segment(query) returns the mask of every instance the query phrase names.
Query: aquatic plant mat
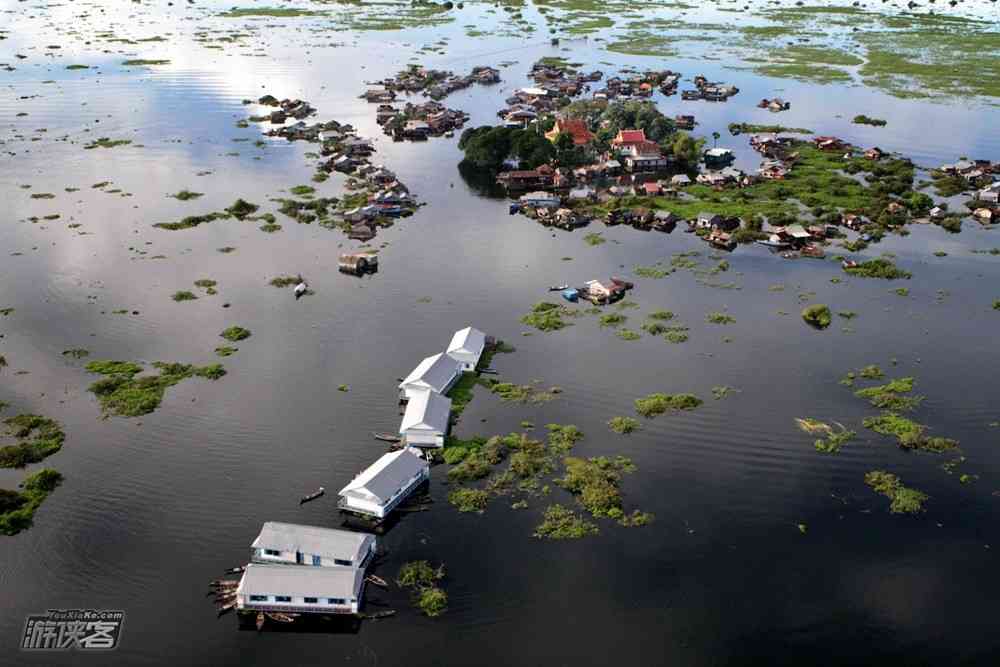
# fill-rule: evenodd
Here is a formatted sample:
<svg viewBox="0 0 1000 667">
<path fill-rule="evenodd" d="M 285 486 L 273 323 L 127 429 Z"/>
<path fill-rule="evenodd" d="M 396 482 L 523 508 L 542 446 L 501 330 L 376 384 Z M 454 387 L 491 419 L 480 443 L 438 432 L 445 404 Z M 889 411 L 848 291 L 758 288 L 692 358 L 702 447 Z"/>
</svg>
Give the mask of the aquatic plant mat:
<svg viewBox="0 0 1000 667">
<path fill-rule="evenodd" d="M 104 376 L 91 384 L 88 390 L 96 395 L 105 415 L 114 415 L 132 417 L 151 413 L 158 408 L 167 389 L 186 379 L 198 377 L 215 381 L 227 373 L 220 364 L 202 366 L 165 362 L 153 362 L 151 366 L 160 372 L 155 375 L 140 375 L 145 369 L 137 363 L 121 361 L 99 360 L 88 363 L 85 368 L 90 372 Z"/>
<path fill-rule="evenodd" d="M 0 488 L 0 533 L 7 535 L 13 535 L 32 526 L 34 514 L 51 492 L 59 486 L 63 479 L 62 475 L 51 469 L 42 469 L 26 478 L 21 484 L 19 491 Z"/>
</svg>

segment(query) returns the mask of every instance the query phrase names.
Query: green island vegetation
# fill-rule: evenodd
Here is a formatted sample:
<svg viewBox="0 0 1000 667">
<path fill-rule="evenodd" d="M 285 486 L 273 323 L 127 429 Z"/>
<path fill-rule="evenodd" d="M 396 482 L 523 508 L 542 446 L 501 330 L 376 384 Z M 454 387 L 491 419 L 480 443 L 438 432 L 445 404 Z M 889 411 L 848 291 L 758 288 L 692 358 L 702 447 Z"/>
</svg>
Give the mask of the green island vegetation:
<svg viewBox="0 0 1000 667">
<path fill-rule="evenodd" d="M 268 7 L 235 7 L 227 11 L 219 13 L 218 16 L 228 18 L 267 17 L 280 18 L 322 16 L 328 13 L 324 11 L 317 11 L 294 8 Z"/>
<path fill-rule="evenodd" d="M 555 484 L 565 489 L 575 496 L 580 504 L 595 518 L 608 518 L 618 520 L 625 518 L 619 486 L 621 476 L 635 471 L 635 467 L 631 460 L 620 456 L 613 459 L 606 457 L 583 458 L 568 456 L 563 459 L 565 475 L 554 480 Z M 646 523 L 652 520 L 652 515 L 644 514 Z M 643 525 L 641 522 L 632 525 Z"/>
<path fill-rule="evenodd" d="M 7 316 L 11 315 L 15 312 L 15 308 L 11 307 L 3 307 L 5 308 L 0 308 L 0 316 Z"/>
<path fill-rule="evenodd" d="M 879 127 L 887 125 L 887 121 L 883 119 L 874 118 L 861 114 L 856 116 L 852 119 L 852 123 L 857 124 L 861 124 Z"/>
<path fill-rule="evenodd" d="M 553 504 L 545 509 L 542 522 L 535 529 L 534 536 L 538 538 L 557 539 L 578 539 L 598 534 L 599 529 L 596 523 L 590 521 L 568 508 L 560 504 Z"/>
<path fill-rule="evenodd" d="M 174 301 L 178 302 L 194 300 L 198 298 L 193 292 L 184 290 L 175 292 L 171 297 Z"/>
<path fill-rule="evenodd" d="M 571 324 L 562 318 L 569 317 L 575 317 L 579 315 L 579 311 L 551 302 L 540 302 L 534 305 L 531 312 L 523 316 L 520 321 L 524 324 L 545 332 L 557 331 Z"/>
<path fill-rule="evenodd" d="M 732 387 L 725 385 L 720 386 L 714 386 L 711 391 L 715 400 L 721 400 L 725 398 L 731 394 L 740 391 Z"/>
<path fill-rule="evenodd" d="M 245 328 L 238 326 L 231 326 L 221 332 L 220 336 L 232 342 L 236 342 L 241 341 L 251 336 L 251 331 Z"/>
<path fill-rule="evenodd" d="M 10 536 L 29 528 L 32 524 L 34 514 L 51 492 L 59 486 L 63 479 L 62 475 L 55 470 L 46 468 L 39 471 L 29 476 L 20 484 L 21 490 L 15 491 L 0 488 L 0 533 Z"/>
<path fill-rule="evenodd" d="M 813 328 L 822 329 L 828 328 L 832 321 L 832 316 L 829 307 L 824 304 L 815 304 L 805 307 L 801 312 L 802 319 Z"/>
<path fill-rule="evenodd" d="M 233 354 L 238 351 L 238 348 L 229 346 L 220 346 L 215 348 L 215 353 L 220 357 L 227 357 Z"/>
<path fill-rule="evenodd" d="M 216 289 L 218 284 L 216 280 L 204 278 L 205 279 L 199 279 L 194 281 L 194 286 L 205 290 L 207 295 L 214 295 L 218 293 Z"/>
<path fill-rule="evenodd" d="M 899 446 L 907 450 L 916 450 L 939 453 L 956 449 L 959 444 L 957 440 L 941 437 L 930 437 L 926 435 L 926 427 L 894 412 L 885 412 L 877 416 L 865 418 L 863 422 L 864 426 L 880 434 L 895 437 Z"/>
<path fill-rule="evenodd" d="M 30 195 L 30 199 L 54 199 L 55 195 L 51 193 L 34 193 Z"/>
<path fill-rule="evenodd" d="M 39 462 L 60 450 L 65 439 L 65 434 L 60 424 L 54 420 L 38 415 L 25 413 L 4 419 L 3 423 L 7 428 L 7 436 L 18 439 L 17 443 L 0 447 L 0 468 L 22 468 L 29 464 Z"/>
<path fill-rule="evenodd" d="M 834 422 L 833 425 L 810 418 L 795 418 L 796 423 L 801 430 L 812 435 L 821 435 L 826 437 L 817 438 L 814 442 L 814 446 L 817 451 L 823 453 L 838 453 L 842 447 L 852 440 L 857 434 L 853 431 L 849 430 L 841 424 Z"/>
<path fill-rule="evenodd" d="M 486 386 L 504 402 L 512 402 L 526 404 L 536 404 L 548 402 L 555 399 L 562 390 L 558 387 L 552 387 L 547 390 L 540 390 L 532 384 L 519 385 L 508 382 L 501 382 L 491 377 L 481 382 Z"/>
<path fill-rule="evenodd" d="M 465 513 L 470 512 L 483 513 L 486 509 L 489 498 L 488 492 L 484 490 L 461 487 L 453 490 L 449 493 L 448 498 L 449 502 L 461 512 Z"/>
<path fill-rule="evenodd" d="M 611 430 L 619 434 L 628 434 L 640 428 L 640 422 L 632 417 L 617 416 L 609 420 L 608 424 Z"/>
<path fill-rule="evenodd" d="M 599 323 L 601 327 L 608 327 L 615 328 L 627 321 L 628 317 L 619 313 L 608 313 L 599 317 Z"/>
<path fill-rule="evenodd" d="M 76 64 L 72 64 L 65 67 L 66 70 L 74 71 L 75 70 L 86 70 L 91 68 L 86 65 Z"/>
<path fill-rule="evenodd" d="M 735 123 L 728 124 L 728 129 L 731 134 L 735 136 L 741 134 L 774 133 L 773 134 L 785 133 L 800 134 L 814 134 L 813 130 L 805 128 L 800 128 L 788 127 L 776 124 L 756 124 L 744 122 Z"/>
<path fill-rule="evenodd" d="M 923 504 L 929 497 L 921 491 L 904 486 L 898 476 L 884 471 L 875 470 L 865 474 L 865 483 L 875 491 L 890 499 L 890 512 L 894 514 L 904 513 L 909 514 L 917 514 L 924 510 Z"/>
<path fill-rule="evenodd" d="M 706 321 L 710 323 L 725 325 L 735 323 L 735 318 L 727 314 L 719 312 L 713 312 L 706 315 Z"/>
<path fill-rule="evenodd" d="M 596 232 L 586 234 L 583 238 L 584 242 L 591 246 L 595 246 L 600 245 L 606 243 L 606 239 L 604 238 L 602 233 Z"/>
<path fill-rule="evenodd" d="M 426 560 L 408 562 L 402 565 L 397 576 L 396 583 L 402 588 L 412 590 L 412 603 L 424 614 L 429 617 L 438 617 L 447 610 L 447 596 L 445 592 L 438 584 L 445 578 L 445 569 L 443 563 L 435 568 Z"/>
<path fill-rule="evenodd" d="M 914 383 L 914 377 L 905 377 L 893 380 L 883 385 L 875 386 L 856 391 L 855 396 L 869 400 L 874 407 L 893 412 L 900 412 L 912 410 L 918 406 L 923 400 L 923 396 L 904 396 L 913 391 Z"/>
<path fill-rule="evenodd" d="M 95 140 L 90 143 L 85 145 L 83 149 L 107 148 L 111 148 L 128 145 L 132 143 L 132 140 L 123 139 L 113 140 L 107 137 L 103 137 Z"/>
<path fill-rule="evenodd" d="M 632 341 L 639 340 L 642 336 L 638 332 L 628 329 L 622 329 L 617 330 L 616 335 L 621 339 L 627 341 Z"/>
<path fill-rule="evenodd" d="M 285 275 L 280 275 L 270 280 L 268 284 L 277 288 L 286 288 L 290 286 L 296 285 L 302 282 L 302 277 L 299 275 L 295 276 Z"/>
<path fill-rule="evenodd" d="M 177 222 L 155 223 L 153 227 L 174 231 L 193 228 L 205 223 L 232 218 L 239 220 L 247 219 L 259 209 L 259 205 L 238 198 L 232 205 L 220 212 L 213 212 L 201 215 L 188 216 Z M 273 216 L 266 214 L 269 218 L 273 220 Z"/>
<path fill-rule="evenodd" d="M 168 196 L 177 199 L 181 201 L 187 201 L 199 198 L 204 195 L 203 193 L 195 192 L 184 189 L 176 193 Z"/>
<path fill-rule="evenodd" d="M 169 64 L 172 61 L 165 59 L 130 59 L 122 62 L 122 66 L 153 66 Z"/>
<path fill-rule="evenodd" d="M 158 370 L 159 374 L 138 377 L 144 370 L 139 364 L 132 362 L 105 360 L 95 360 L 86 365 L 86 371 L 104 376 L 90 385 L 88 390 L 95 394 L 105 415 L 114 415 L 132 417 L 151 413 L 159 407 L 166 389 L 194 376 L 216 381 L 227 373 L 221 365 L 215 364 L 201 367 L 171 362 L 155 362 L 151 365 Z"/>
<path fill-rule="evenodd" d="M 913 276 L 911 273 L 898 268 L 891 260 L 884 258 L 875 258 L 860 263 L 856 266 L 844 268 L 845 272 L 854 276 L 866 278 L 875 278 L 888 280 L 903 279 L 909 279 Z"/>
<path fill-rule="evenodd" d="M 662 393 L 654 393 L 634 401 L 636 412 L 644 417 L 652 418 L 670 411 L 691 410 L 697 408 L 702 404 L 702 400 L 693 394 L 683 393 L 673 395 Z"/>
</svg>

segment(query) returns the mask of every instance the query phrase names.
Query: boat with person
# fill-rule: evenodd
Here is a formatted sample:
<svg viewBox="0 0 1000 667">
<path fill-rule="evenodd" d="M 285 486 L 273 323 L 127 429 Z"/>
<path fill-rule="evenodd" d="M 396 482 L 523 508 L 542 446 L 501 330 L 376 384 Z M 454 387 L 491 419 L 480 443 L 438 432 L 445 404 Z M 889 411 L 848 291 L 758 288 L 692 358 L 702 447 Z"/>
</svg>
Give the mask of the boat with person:
<svg viewBox="0 0 1000 667">
<path fill-rule="evenodd" d="M 312 493 L 304 496 L 300 499 L 300 505 L 311 501 L 317 499 L 325 494 L 325 487 L 320 486 L 319 489 Z"/>
</svg>

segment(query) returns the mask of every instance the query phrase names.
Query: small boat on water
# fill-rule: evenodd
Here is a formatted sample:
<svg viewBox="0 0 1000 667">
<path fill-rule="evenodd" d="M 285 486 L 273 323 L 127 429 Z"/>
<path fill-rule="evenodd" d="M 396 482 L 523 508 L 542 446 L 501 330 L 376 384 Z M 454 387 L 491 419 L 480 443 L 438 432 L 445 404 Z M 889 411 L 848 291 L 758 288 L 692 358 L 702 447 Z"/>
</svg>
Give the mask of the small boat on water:
<svg viewBox="0 0 1000 667">
<path fill-rule="evenodd" d="M 295 616 L 279 612 L 266 612 L 266 617 L 271 620 L 281 623 L 291 623 L 295 621 Z"/>
<path fill-rule="evenodd" d="M 399 435 L 388 433 L 373 432 L 373 437 L 378 440 L 386 442 L 395 443 L 400 442 L 402 438 Z"/>
<path fill-rule="evenodd" d="M 848 260 L 846 259 L 842 261 L 842 269 L 849 269 L 858 267 L 858 262 L 852 260 Z"/>
<path fill-rule="evenodd" d="M 258 612 L 256 618 L 256 628 L 258 632 L 261 630 L 265 622 L 265 616 L 264 612 Z"/>
<path fill-rule="evenodd" d="M 373 574 L 369 574 L 364 581 L 366 581 L 380 587 L 384 588 L 388 588 L 388 584 L 385 580 L 378 576 Z"/>
<path fill-rule="evenodd" d="M 321 486 L 319 489 L 312 493 L 304 496 L 300 499 L 300 505 L 309 502 L 318 498 L 325 494 L 325 488 Z"/>
<path fill-rule="evenodd" d="M 361 618 L 365 619 L 372 620 L 394 616 L 397 612 L 394 610 L 382 610 L 376 612 L 361 614 Z"/>
<path fill-rule="evenodd" d="M 218 617 L 220 617 L 231 611 L 235 608 L 236 604 L 236 600 L 234 600 L 219 607 L 217 614 Z"/>
<path fill-rule="evenodd" d="M 561 291 L 568 289 L 570 287 L 566 284 L 561 285 L 551 286 L 548 288 L 550 292 L 554 292 Z"/>
<path fill-rule="evenodd" d="M 225 574 L 239 574 L 244 572 L 246 566 L 238 566 L 236 567 L 230 568 L 225 571 Z"/>
</svg>

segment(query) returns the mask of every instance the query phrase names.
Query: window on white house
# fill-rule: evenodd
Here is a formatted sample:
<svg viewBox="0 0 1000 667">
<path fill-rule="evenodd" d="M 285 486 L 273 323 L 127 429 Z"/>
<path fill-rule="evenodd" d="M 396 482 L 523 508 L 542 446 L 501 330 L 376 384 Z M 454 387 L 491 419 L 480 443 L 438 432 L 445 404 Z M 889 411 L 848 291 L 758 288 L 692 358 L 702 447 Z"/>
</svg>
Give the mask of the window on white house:
<svg viewBox="0 0 1000 667">
<path fill-rule="evenodd" d="M 338 565 L 349 566 L 353 565 L 351 560 L 338 559 L 334 559 L 334 563 Z"/>
<path fill-rule="evenodd" d="M 304 597 L 304 602 L 307 603 L 313 604 L 318 603 L 318 598 L 314 597 Z"/>
<path fill-rule="evenodd" d="M 291 597 L 289 596 L 275 596 L 275 601 L 280 602 L 291 602 Z"/>
<path fill-rule="evenodd" d="M 268 600 L 268 596 L 266 595 L 251 595 L 250 598 L 251 601 L 266 601 Z"/>
<path fill-rule="evenodd" d="M 265 549 L 264 552 L 267 555 L 272 556 L 276 556 L 280 555 L 280 551 L 279 550 L 269 549 Z"/>
</svg>

